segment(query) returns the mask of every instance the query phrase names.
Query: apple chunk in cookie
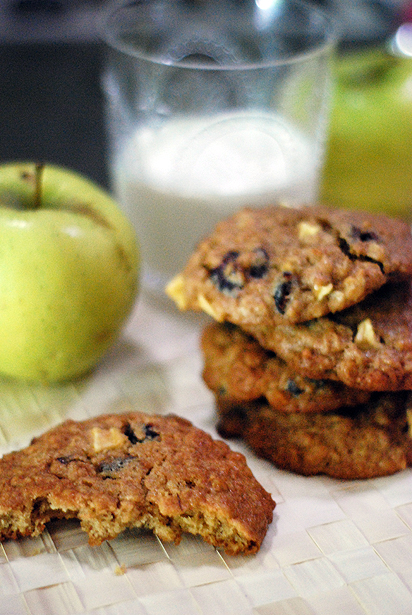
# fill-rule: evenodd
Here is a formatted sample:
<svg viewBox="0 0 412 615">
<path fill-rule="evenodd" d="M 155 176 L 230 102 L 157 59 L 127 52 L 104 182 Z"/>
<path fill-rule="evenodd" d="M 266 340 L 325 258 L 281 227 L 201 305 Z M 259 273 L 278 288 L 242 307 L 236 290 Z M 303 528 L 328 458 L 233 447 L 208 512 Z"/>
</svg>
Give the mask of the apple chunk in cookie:
<svg viewBox="0 0 412 615">
<path fill-rule="evenodd" d="M 253 553 L 259 549 L 271 520 L 275 504 L 271 497 L 254 477 L 243 455 L 232 451 L 225 442 L 216 440 L 184 419 L 176 416 L 156 416 L 136 412 L 125 414 L 110 414 L 79 422 L 69 420 L 37 438 L 25 449 L 5 455 L 0 461 L 0 540 L 39 535 L 48 521 L 54 518 L 78 518 L 83 529 L 88 533 L 90 544 L 95 545 L 114 537 L 128 527 L 138 527 L 153 530 L 162 540 L 179 542 L 183 532 L 198 534 L 206 541 L 230 554 Z"/>
<path fill-rule="evenodd" d="M 113 200 L 105 191 L 75 172 L 50 165 L 36 165 L 32 163 L 0 164 L 0 293 L 1 299 L 0 322 L 0 374 L 32 381 L 52 382 L 79 376 L 91 369 L 114 341 L 134 304 L 138 288 L 139 256 L 134 229 Z"/>
</svg>

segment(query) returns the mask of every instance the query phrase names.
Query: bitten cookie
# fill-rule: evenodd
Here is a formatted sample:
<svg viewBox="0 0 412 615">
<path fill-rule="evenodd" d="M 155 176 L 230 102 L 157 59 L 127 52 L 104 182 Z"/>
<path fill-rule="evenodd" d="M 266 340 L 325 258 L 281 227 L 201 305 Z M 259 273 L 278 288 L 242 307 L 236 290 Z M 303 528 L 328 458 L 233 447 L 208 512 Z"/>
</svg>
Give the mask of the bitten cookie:
<svg viewBox="0 0 412 615">
<path fill-rule="evenodd" d="M 290 367 L 306 377 L 317 379 L 322 378 L 340 380 L 348 386 L 373 391 L 412 390 L 412 287 L 409 283 L 388 284 L 359 304 L 333 315 L 304 323 L 274 327 L 248 326 L 248 332 L 257 338 L 261 345 L 274 351 L 287 362 Z"/>
<path fill-rule="evenodd" d="M 167 286 L 166 291 L 180 309 L 203 310 L 219 322 L 228 321 L 245 328 L 250 325 L 269 328 L 281 324 L 302 322 L 340 311 L 361 301 L 370 293 L 389 281 L 404 279 L 412 275 L 412 240 L 409 225 L 401 221 L 370 213 L 314 207 L 295 209 L 279 206 L 260 209 L 244 209 L 220 223 L 209 237 L 200 243 L 184 269 Z"/>
<path fill-rule="evenodd" d="M 248 402 L 264 397 L 270 405 L 282 412 L 313 412 L 318 413 L 367 402 L 370 397 L 370 392 L 347 387 L 340 382 L 322 379 L 305 378 L 292 369 L 272 352 L 264 350 L 255 339 L 245 333 L 236 325 L 213 323 L 204 328 L 201 340 L 201 345 L 204 359 L 203 378 L 208 387 L 221 397 L 227 396 L 233 400 Z"/>
<path fill-rule="evenodd" d="M 257 552 L 271 521 L 275 503 L 253 476 L 243 455 L 233 452 L 223 441 L 216 441 L 188 421 L 176 416 L 153 416 L 135 412 L 121 415 L 104 415 L 81 422 L 67 421 L 37 438 L 25 449 L 5 455 L 0 461 L 0 539 L 39 535 L 51 518 L 79 518 L 92 546 L 114 537 L 128 527 L 140 527 L 152 530 L 163 540 L 179 542 L 182 532 L 200 534 L 206 541 L 230 554 Z"/>
<path fill-rule="evenodd" d="M 219 431 L 223 437 L 241 437 L 260 456 L 272 461 L 277 467 L 305 475 L 325 474 L 340 479 L 364 479 L 393 474 L 412 465 L 412 415 L 410 393 L 383 393 L 374 395 L 369 403 L 358 407 L 328 413 L 308 414 L 279 412 L 262 400 L 244 403 L 217 396 L 217 404 L 219 416 Z"/>
</svg>

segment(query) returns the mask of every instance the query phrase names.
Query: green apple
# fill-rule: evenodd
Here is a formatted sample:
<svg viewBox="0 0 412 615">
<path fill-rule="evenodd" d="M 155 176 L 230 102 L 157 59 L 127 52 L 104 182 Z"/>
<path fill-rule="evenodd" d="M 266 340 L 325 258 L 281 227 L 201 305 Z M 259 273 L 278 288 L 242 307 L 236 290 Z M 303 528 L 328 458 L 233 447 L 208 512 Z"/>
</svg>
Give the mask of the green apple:
<svg viewBox="0 0 412 615">
<path fill-rule="evenodd" d="M 320 196 L 321 200 L 338 206 L 379 211 L 412 220 L 412 59 L 392 56 L 379 47 L 366 50 L 344 53 L 336 59 L 336 86 L 333 101 L 326 158 Z"/>
<path fill-rule="evenodd" d="M 70 379 L 88 372 L 114 342 L 134 304 L 138 289 L 139 267 L 139 253 L 133 228 L 111 197 L 103 190 L 84 177 L 68 169 L 31 163 L 0 164 L 0 374 L 30 381 L 50 382 Z"/>
</svg>

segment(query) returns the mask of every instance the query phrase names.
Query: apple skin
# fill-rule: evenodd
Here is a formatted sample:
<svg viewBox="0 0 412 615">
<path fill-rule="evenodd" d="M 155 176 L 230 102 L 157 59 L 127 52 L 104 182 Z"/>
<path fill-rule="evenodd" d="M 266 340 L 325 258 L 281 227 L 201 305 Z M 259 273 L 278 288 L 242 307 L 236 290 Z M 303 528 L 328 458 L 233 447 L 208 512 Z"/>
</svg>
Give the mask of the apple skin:
<svg viewBox="0 0 412 615">
<path fill-rule="evenodd" d="M 31 163 L 9 163 L 0 166 L 0 374 L 29 381 L 52 382 L 67 380 L 84 374 L 93 368 L 116 339 L 135 302 L 139 278 L 139 253 L 134 230 L 125 216 L 107 193 L 84 177 L 70 170 L 45 164 L 42 177 L 41 207 L 31 210 L 35 188 L 35 165 Z"/>
<path fill-rule="evenodd" d="M 336 83 L 331 112 L 328 141 L 320 193 L 320 200 L 336 206 L 382 212 L 411 221 L 412 214 L 412 59 L 392 56 L 379 47 L 360 51 L 343 53 L 336 59 Z"/>
</svg>

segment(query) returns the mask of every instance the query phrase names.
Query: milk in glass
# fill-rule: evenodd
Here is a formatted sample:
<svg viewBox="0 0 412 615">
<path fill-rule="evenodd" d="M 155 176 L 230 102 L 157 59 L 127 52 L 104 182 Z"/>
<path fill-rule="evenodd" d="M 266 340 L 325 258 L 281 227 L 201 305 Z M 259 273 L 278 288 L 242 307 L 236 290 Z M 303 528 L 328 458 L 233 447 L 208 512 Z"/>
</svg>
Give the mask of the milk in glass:
<svg viewBox="0 0 412 615">
<path fill-rule="evenodd" d="M 149 125 L 138 128 L 120 152 L 113 164 L 113 182 L 118 198 L 135 225 L 142 249 L 144 284 L 158 292 L 182 268 L 198 241 L 207 235 L 219 220 L 244 206 L 261 206 L 278 202 L 293 206 L 312 201 L 316 198 L 318 173 L 320 161 L 315 145 L 282 117 L 265 112 L 246 111 L 210 117 L 185 117 L 174 119 L 159 125 Z"/>
</svg>

